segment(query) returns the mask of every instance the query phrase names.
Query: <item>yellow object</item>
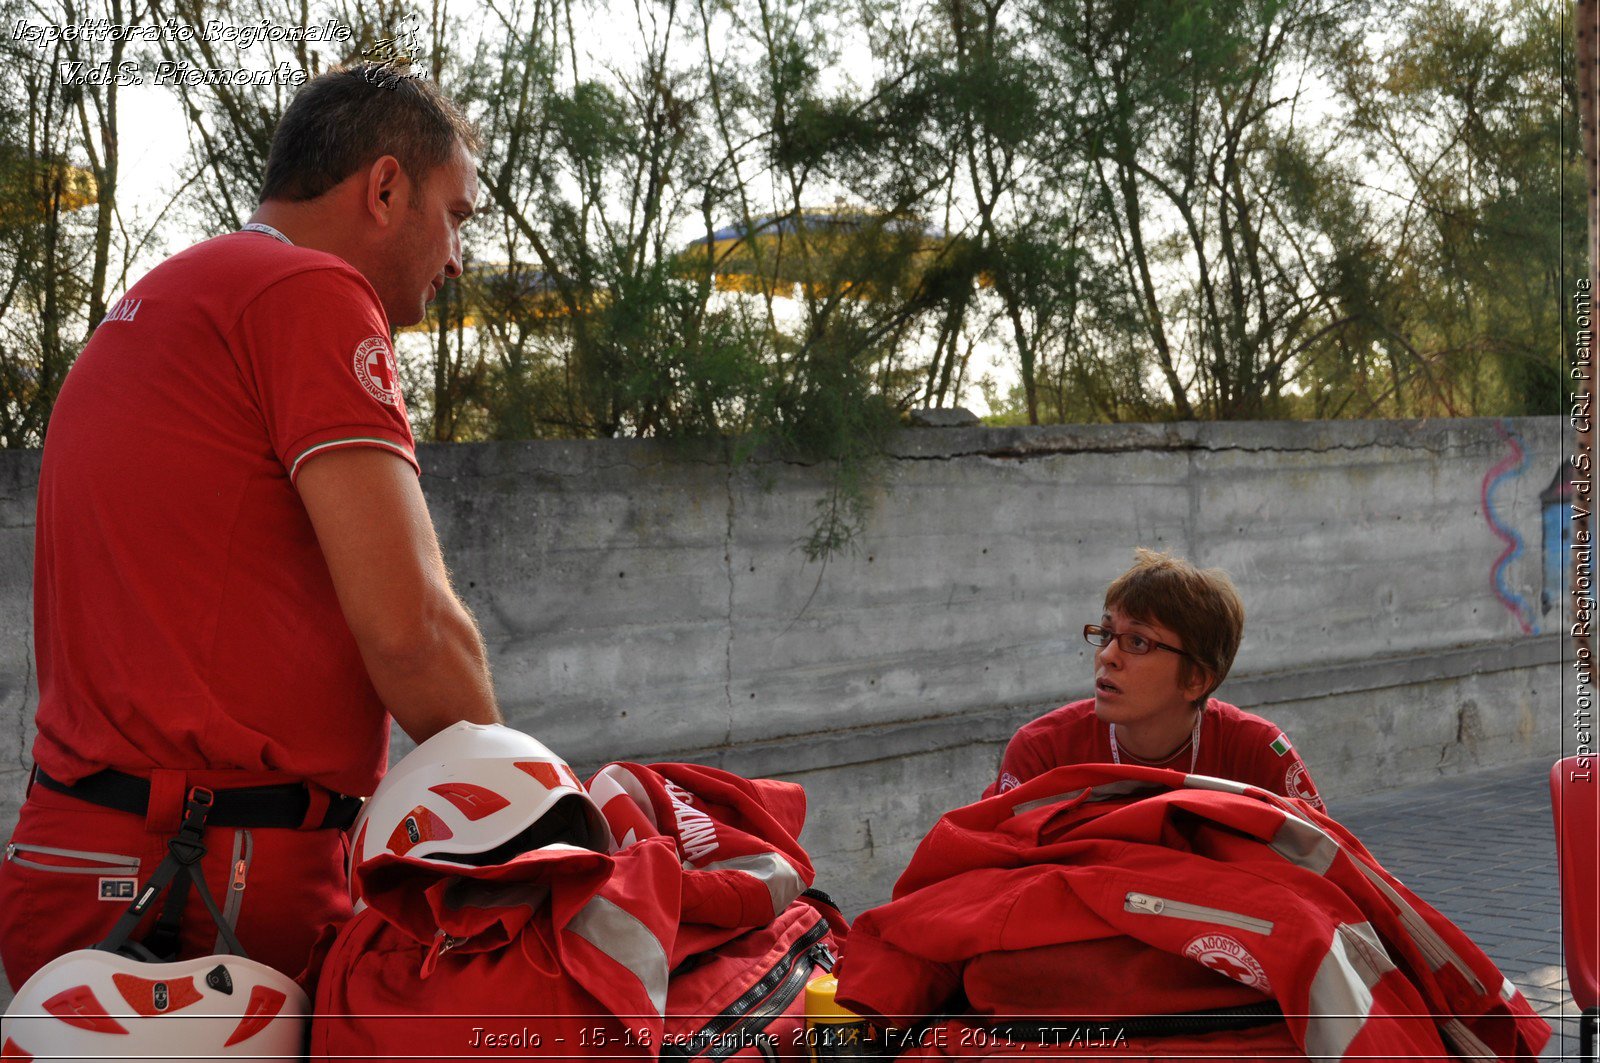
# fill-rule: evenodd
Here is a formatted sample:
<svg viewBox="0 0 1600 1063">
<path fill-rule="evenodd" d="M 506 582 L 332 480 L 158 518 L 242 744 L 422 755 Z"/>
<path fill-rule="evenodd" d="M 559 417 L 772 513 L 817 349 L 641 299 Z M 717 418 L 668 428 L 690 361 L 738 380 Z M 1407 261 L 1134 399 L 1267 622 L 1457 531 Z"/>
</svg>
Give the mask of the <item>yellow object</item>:
<svg viewBox="0 0 1600 1063">
<path fill-rule="evenodd" d="M 0 170 L 0 181 L 4 181 L 10 192 L 4 201 L 0 201 L 0 225 L 27 225 L 36 224 L 49 216 L 53 207 L 64 213 L 95 205 L 98 201 L 99 190 L 93 172 L 58 159 L 29 158 L 15 161 Z"/>
<path fill-rule="evenodd" d="M 806 208 L 784 214 L 761 215 L 734 223 L 691 242 L 677 257 L 684 275 L 699 276 L 709 272 L 718 291 L 787 298 L 845 298 L 867 300 L 887 299 L 917 283 L 918 277 L 950 249 L 951 240 L 942 229 L 917 217 L 837 204 L 832 208 Z"/>
<path fill-rule="evenodd" d="M 823 974 L 811 980 L 806 987 L 806 1040 L 811 1058 L 819 1063 L 874 1054 L 870 1024 L 862 1017 L 836 1003 L 837 979 L 831 974 Z"/>
</svg>

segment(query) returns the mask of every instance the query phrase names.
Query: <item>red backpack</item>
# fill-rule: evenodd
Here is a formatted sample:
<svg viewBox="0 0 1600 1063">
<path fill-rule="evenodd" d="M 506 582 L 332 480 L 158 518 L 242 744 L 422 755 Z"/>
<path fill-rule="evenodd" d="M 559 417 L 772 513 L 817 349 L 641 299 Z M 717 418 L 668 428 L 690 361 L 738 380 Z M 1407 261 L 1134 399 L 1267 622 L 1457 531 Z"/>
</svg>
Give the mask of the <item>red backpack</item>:
<svg viewBox="0 0 1600 1063">
<path fill-rule="evenodd" d="M 832 969 L 837 958 L 837 939 L 831 930 L 836 923 L 803 897 L 767 926 L 750 930 L 714 949 L 690 957 L 671 973 L 662 1054 L 665 1063 L 694 1060 L 711 1063 L 737 1056 L 800 1060 L 806 1058 L 804 986 L 815 976 Z"/>
<path fill-rule="evenodd" d="M 848 923 L 826 895 L 809 889 L 814 873 L 798 838 L 804 822 L 805 794 L 797 784 L 768 780 L 747 780 L 722 770 L 686 764 L 618 764 L 609 765 L 590 781 L 590 790 L 618 838 L 665 835 L 674 840 L 683 863 L 683 904 L 666 1007 L 662 1059 L 668 1063 L 693 1060 L 710 1063 L 740 1056 L 800 1060 L 806 1056 L 804 987 L 813 976 L 831 969 L 848 932 Z"/>
</svg>

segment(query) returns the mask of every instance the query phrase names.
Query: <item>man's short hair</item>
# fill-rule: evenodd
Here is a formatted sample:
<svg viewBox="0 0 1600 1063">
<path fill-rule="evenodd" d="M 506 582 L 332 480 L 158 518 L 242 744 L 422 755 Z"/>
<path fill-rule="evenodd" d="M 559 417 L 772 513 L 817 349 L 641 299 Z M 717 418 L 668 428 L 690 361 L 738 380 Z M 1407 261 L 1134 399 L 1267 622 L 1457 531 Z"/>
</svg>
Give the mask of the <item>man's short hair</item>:
<svg viewBox="0 0 1600 1063">
<path fill-rule="evenodd" d="M 1107 587 L 1105 609 L 1116 608 L 1131 619 L 1157 623 L 1173 631 L 1182 641 L 1183 648 L 1211 674 L 1212 682 L 1201 698 L 1208 697 L 1226 678 L 1238 649 L 1244 626 L 1244 606 L 1228 574 L 1219 568 L 1198 569 L 1185 559 L 1144 548 L 1136 549 L 1134 565 Z M 1188 682 L 1193 675 L 1194 662 L 1183 658 L 1182 682 Z"/>
<path fill-rule="evenodd" d="M 367 63 L 328 71 L 305 84 L 286 109 L 273 136 L 259 200 L 306 201 L 317 197 L 384 155 L 393 155 L 412 180 L 420 184 L 436 168 L 449 160 L 458 142 L 475 155 L 481 150 L 477 133 L 459 109 L 428 79 L 397 75 L 391 68 Z"/>
</svg>

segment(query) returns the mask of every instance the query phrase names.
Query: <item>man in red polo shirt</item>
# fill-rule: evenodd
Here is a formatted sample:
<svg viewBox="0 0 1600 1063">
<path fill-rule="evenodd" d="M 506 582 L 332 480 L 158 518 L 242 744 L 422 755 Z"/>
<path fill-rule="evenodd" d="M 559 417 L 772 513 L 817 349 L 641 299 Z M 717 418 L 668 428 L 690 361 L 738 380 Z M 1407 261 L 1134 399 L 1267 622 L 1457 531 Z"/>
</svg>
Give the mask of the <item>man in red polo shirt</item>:
<svg viewBox="0 0 1600 1063">
<path fill-rule="evenodd" d="M 440 285 L 461 272 L 460 228 L 477 196 L 474 131 L 430 83 L 360 67 L 317 77 L 289 105 L 274 137 L 258 210 L 245 228 L 178 253 L 133 286 L 100 324 L 64 383 L 45 441 L 38 500 L 34 610 L 40 695 L 35 777 L 0 869 L 0 956 L 14 988 L 52 957 L 99 941 L 162 860 L 191 786 L 215 791 L 203 865 L 209 887 L 252 957 L 297 975 L 321 926 L 348 917 L 344 829 L 385 768 L 389 714 L 417 741 L 458 720 L 499 721 L 482 639 L 451 588 L 424 499 L 390 339 L 391 328 L 419 322 Z M 197 902 L 154 940 L 185 958 L 215 952 L 216 929 Z"/>
</svg>

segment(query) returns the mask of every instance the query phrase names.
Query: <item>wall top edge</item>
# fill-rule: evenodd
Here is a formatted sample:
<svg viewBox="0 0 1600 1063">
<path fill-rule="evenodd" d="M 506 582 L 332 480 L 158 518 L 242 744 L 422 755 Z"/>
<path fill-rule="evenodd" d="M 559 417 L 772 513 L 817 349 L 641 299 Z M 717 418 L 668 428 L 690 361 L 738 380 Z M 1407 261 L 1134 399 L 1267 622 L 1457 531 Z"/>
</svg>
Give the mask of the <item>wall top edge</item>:
<svg viewBox="0 0 1600 1063">
<path fill-rule="evenodd" d="M 1555 415 L 1534 417 L 1339 421 L 1192 422 L 956 428 L 903 428 L 890 438 L 887 451 L 894 460 L 936 460 L 965 457 L 1024 460 L 1055 455 L 1144 452 L 1293 452 L 1313 454 L 1380 447 L 1436 455 L 1501 443 L 1500 428 L 1553 446 L 1567 425 L 1564 418 Z M 609 467 L 641 469 L 676 462 L 725 466 L 734 445 L 729 441 L 686 442 L 628 439 L 419 444 L 418 451 L 425 473 L 445 476 L 483 474 L 540 468 L 564 469 Z M 749 458 L 757 464 L 800 465 L 771 451 L 758 449 Z"/>
<path fill-rule="evenodd" d="M 1056 454 L 1149 451 L 1273 451 L 1320 452 L 1376 446 L 1439 452 L 1469 444 L 1479 437 L 1498 437 L 1497 425 L 1518 434 L 1544 437 L 1562 432 L 1566 418 L 1551 415 L 1534 417 L 1397 420 L 1178 422 L 951 428 L 902 428 L 889 439 L 888 451 L 892 458 L 912 460 L 957 457 L 1027 458 Z M 445 472 L 490 471 L 502 465 L 545 464 L 547 459 L 563 458 L 641 468 L 671 461 L 724 464 L 733 444 L 729 441 L 680 442 L 631 439 L 496 441 L 472 443 L 418 443 L 417 450 L 425 473 L 436 469 Z M 9 450 L 0 464 L 37 476 L 39 449 Z M 789 463 L 775 453 L 758 449 L 752 456 L 756 462 Z"/>
</svg>

